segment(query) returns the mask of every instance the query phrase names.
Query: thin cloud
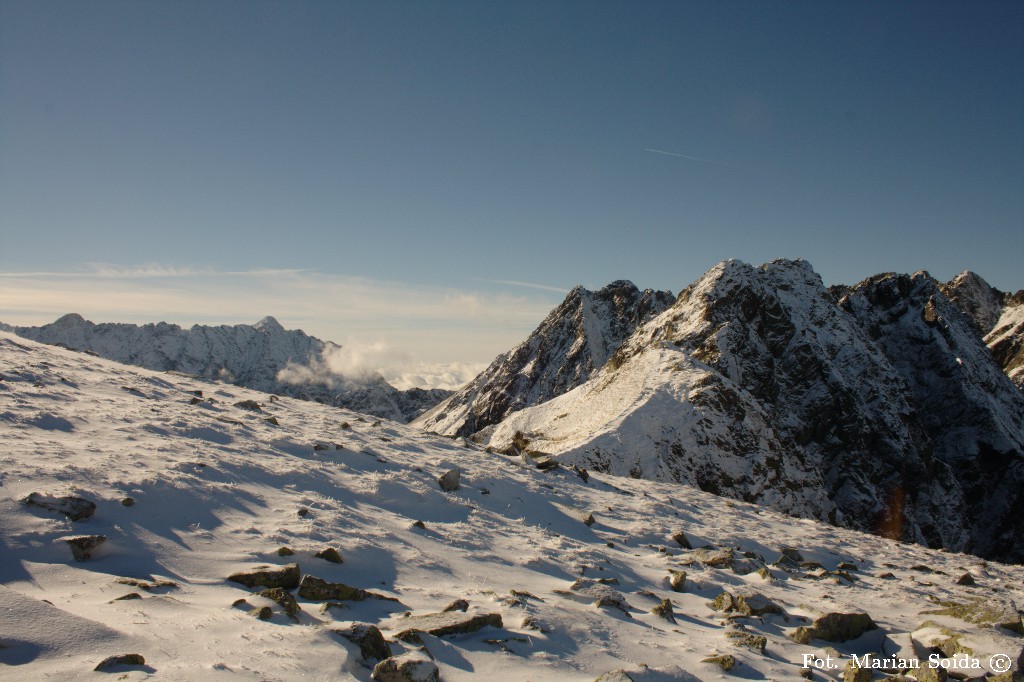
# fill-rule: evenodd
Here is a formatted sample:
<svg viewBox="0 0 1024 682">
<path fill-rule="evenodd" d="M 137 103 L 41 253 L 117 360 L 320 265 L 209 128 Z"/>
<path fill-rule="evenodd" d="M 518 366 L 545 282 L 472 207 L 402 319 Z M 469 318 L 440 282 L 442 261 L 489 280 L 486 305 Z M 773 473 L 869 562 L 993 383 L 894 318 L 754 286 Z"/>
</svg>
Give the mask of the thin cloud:
<svg viewBox="0 0 1024 682">
<path fill-rule="evenodd" d="M 504 285 L 521 287 L 541 290 L 555 292 L 564 294 L 569 293 L 567 289 L 541 284 L 510 280 L 489 279 L 481 278 L 473 278 L 473 281 L 485 282 Z"/>
<path fill-rule="evenodd" d="M 133 267 L 103 266 L 80 272 L 0 272 L 0 322 L 21 326 L 43 325 L 74 311 L 95 322 L 126 322 L 139 324 L 164 321 L 187 327 L 193 324 L 251 324 L 270 314 L 289 329 L 301 329 L 324 340 L 352 344 L 357 341 L 364 349 L 383 340 L 401 361 L 380 362 L 384 352 L 364 362 L 400 375 L 407 367 L 426 362 L 487 362 L 522 341 L 552 309 L 550 296 L 526 290 L 519 294 L 438 287 L 301 270 L 214 271 L 147 264 Z"/>
<path fill-rule="evenodd" d="M 728 168 L 738 168 L 735 165 L 688 155 L 674 152 L 648 148 L 644 148 L 644 151 L 682 158 L 695 161 Z"/>
</svg>

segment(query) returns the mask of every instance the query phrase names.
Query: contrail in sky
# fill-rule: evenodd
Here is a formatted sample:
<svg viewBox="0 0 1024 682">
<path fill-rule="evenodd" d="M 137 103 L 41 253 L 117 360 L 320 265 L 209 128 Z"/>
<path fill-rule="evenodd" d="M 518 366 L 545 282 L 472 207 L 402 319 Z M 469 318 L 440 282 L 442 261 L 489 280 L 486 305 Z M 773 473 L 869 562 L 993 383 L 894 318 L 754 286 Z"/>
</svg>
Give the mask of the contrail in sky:
<svg viewBox="0 0 1024 682">
<path fill-rule="evenodd" d="M 701 158 L 689 155 L 677 153 L 661 150 L 648 148 L 644 148 L 645 151 L 677 157 L 715 165 L 730 168 L 736 168 L 731 164 L 725 163 Z"/>
</svg>

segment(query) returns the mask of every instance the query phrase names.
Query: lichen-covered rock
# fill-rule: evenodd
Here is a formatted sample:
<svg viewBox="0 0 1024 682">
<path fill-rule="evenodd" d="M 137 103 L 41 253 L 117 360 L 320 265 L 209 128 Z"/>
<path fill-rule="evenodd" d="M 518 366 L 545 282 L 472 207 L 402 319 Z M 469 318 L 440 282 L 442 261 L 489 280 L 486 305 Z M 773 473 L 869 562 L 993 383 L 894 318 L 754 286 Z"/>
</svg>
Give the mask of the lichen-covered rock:
<svg viewBox="0 0 1024 682">
<path fill-rule="evenodd" d="M 871 682 L 873 677 L 871 669 L 858 666 L 853 659 L 847 662 L 843 675 L 843 682 Z"/>
<path fill-rule="evenodd" d="M 299 586 L 300 578 L 300 570 L 298 564 L 292 563 L 281 567 L 259 566 L 251 570 L 234 573 L 227 578 L 230 581 L 242 584 L 249 588 L 264 587 L 271 588 L 278 587 L 287 590 L 293 589 Z"/>
<path fill-rule="evenodd" d="M 501 615 L 496 613 L 469 615 L 456 611 L 405 617 L 400 620 L 393 629 L 401 629 L 394 637 L 404 641 L 417 641 L 416 633 L 425 633 L 439 637 L 448 635 L 463 634 L 474 632 L 488 626 L 499 628 L 504 627 Z"/>
<path fill-rule="evenodd" d="M 702 659 L 702 662 L 717 665 L 727 672 L 731 671 L 736 666 L 736 658 L 730 654 L 726 654 L 722 655 L 718 655 Z"/>
<path fill-rule="evenodd" d="M 267 606 L 261 606 L 263 607 L 254 608 L 249 611 L 249 615 L 264 621 L 272 619 L 273 611 L 271 607 Z"/>
<path fill-rule="evenodd" d="M 95 503 L 84 498 L 73 496 L 61 496 L 47 495 L 33 492 L 23 500 L 24 505 L 32 507 L 38 507 L 63 514 L 72 521 L 78 521 L 89 518 L 94 515 L 97 507 Z"/>
<path fill-rule="evenodd" d="M 382 661 L 391 657 L 393 653 L 390 647 L 384 638 L 380 630 L 374 625 L 366 623 L 355 623 L 343 629 L 336 629 L 332 631 L 359 647 L 361 659 L 365 663 L 372 661 Z"/>
<path fill-rule="evenodd" d="M 320 558 L 333 563 L 339 564 L 343 563 L 343 559 L 338 550 L 332 547 L 322 550 L 314 555 L 316 558 Z"/>
<path fill-rule="evenodd" d="M 105 671 L 120 666 L 140 666 L 146 664 L 145 658 L 140 654 L 121 654 L 108 657 L 99 663 L 94 669 L 94 671 Z"/>
<path fill-rule="evenodd" d="M 262 590 L 257 595 L 269 599 L 280 605 L 286 614 L 292 617 L 296 617 L 300 611 L 300 607 L 292 594 L 280 587 L 275 587 Z"/>
<path fill-rule="evenodd" d="M 680 556 L 680 563 L 685 565 L 700 564 L 711 567 L 720 568 L 731 567 L 735 557 L 733 549 L 717 549 L 701 548 Z"/>
<path fill-rule="evenodd" d="M 411 651 L 399 656 L 391 657 L 381 661 L 374 667 L 371 678 L 379 682 L 439 682 L 440 678 L 438 667 L 424 651 Z"/>
<path fill-rule="evenodd" d="M 775 613 L 783 613 L 782 609 L 768 598 L 756 592 L 744 592 L 734 595 L 724 590 L 711 604 L 711 608 L 717 611 L 727 612 L 735 612 L 745 616 L 760 616 Z"/>
<path fill-rule="evenodd" d="M 669 582 L 673 591 L 677 592 L 681 592 L 685 591 L 685 586 L 687 577 L 687 573 L 685 571 L 677 570 L 673 570 L 670 575 Z"/>
<path fill-rule="evenodd" d="M 867 632 L 879 628 L 867 613 L 829 613 L 815 619 L 811 627 L 799 627 L 792 635 L 793 640 L 801 644 L 808 644 L 814 639 L 837 643 L 855 639 Z"/>
<path fill-rule="evenodd" d="M 361 601 L 369 599 L 396 601 L 396 599 L 340 583 L 332 583 L 308 574 L 300 580 L 298 593 L 300 597 L 314 601 L 326 601 L 330 600 L 347 601 Z"/>
<path fill-rule="evenodd" d="M 743 631 L 731 631 L 726 633 L 726 637 L 732 640 L 734 646 L 746 648 L 754 652 L 764 654 L 767 644 L 767 638 L 760 635 L 756 635 Z"/>
<path fill-rule="evenodd" d="M 460 473 L 458 469 L 452 469 L 444 474 L 438 479 L 438 483 L 441 489 L 447 492 L 454 492 L 460 490 Z"/>
<path fill-rule="evenodd" d="M 94 551 L 106 542 L 106 537 L 102 535 L 83 535 L 79 536 L 72 536 L 60 538 L 68 544 L 76 561 L 86 561 L 91 559 Z"/>
<path fill-rule="evenodd" d="M 673 607 L 671 601 L 667 599 L 663 599 L 660 604 L 651 609 L 651 613 L 671 623 L 675 624 L 676 622 L 674 615 Z"/>
<path fill-rule="evenodd" d="M 997 598 L 977 599 L 966 603 L 952 602 L 940 602 L 943 608 L 923 612 L 932 615 L 942 615 L 949 616 L 978 625 L 1004 628 L 1020 634 L 1024 634 L 1024 621 L 1020 612 L 1012 600 Z"/>
</svg>

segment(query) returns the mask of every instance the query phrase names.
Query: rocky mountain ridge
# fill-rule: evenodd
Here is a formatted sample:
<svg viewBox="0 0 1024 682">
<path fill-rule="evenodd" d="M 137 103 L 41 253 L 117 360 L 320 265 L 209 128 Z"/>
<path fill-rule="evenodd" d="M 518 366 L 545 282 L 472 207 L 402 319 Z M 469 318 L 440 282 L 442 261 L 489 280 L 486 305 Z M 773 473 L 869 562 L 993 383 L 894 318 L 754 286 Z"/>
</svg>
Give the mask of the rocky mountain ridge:
<svg viewBox="0 0 1024 682">
<path fill-rule="evenodd" d="M 195 325 L 187 329 L 163 322 L 152 324 L 94 323 L 77 314 L 67 314 L 53 323 L 37 327 L 6 327 L 10 331 L 28 339 L 90 353 L 109 359 L 158 371 L 175 371 L 210 380 L 220 380 L 261 391 L 291 396 L 355 410 L 394 421 L 407 422 L 449 395 L 450 391 L 417 389 L 398 391 L 377 374 L 352 378 L 325 374 L 313 381 L 295 383 L 282 379 L 281 372 L 292 366 L 314 363 L 326 353 L 339 350 L 341 346 L 307 335 L 301 330 L 287 330 L 274 318 L 268 316 L 253 325 Z"/>
<path fill-rule="evenodd" d="M 1020 561 L 1024 560 L 1024 540 L 1020 531 L 1024 482 L 1024 397 L 1000 368 L 973 325 L 927 273 L 877 276 L 852 287 L 829 291 L 807 262 L 778 260 L 757 268 L 737 261 L 722 262 L 681 293 L 671 308 L 639 327 L 589 380 L 558 397 L 513 413 L 475 436 L 497 449 L 555 458 L 563 463 L 636 477 L 685 482 L 722 495 L 763 504 L 779 510 L 910 541 Z"/>
<path fill-rule="evenodd" d="M 583 383 L 602 367 L 611 355 L 640 325 L 668 308 L 674 299 L 672 292 L 648 290 L 641 291 L 631 282 L 618 280 L 595 292 L 576 286 L 523 343 L 498 358 L 470 383 L 417 419 L 414 424 L 443 435 L 468 435 L 499 422 L 513 411 L 542 403 Z"/>
</svg>

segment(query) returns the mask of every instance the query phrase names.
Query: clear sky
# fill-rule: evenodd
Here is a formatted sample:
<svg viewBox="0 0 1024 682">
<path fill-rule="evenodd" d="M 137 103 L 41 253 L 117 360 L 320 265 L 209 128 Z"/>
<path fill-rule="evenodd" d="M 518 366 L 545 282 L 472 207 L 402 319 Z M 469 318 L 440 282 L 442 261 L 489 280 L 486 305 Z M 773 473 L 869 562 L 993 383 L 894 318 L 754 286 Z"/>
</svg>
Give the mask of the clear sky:
<svg viewBox="0 0 1024 682">
<path fill-rule="evenodd" d="M 1002 290 L 1024 288 L 1024 2 L 557 2 L 364 2 L 224 0 L 0 0 L 0 321 L 39 324 L 71 310 L 97 320 L 253 323 L 265 314 L 333 341 L 386 344 L 408 360 L 484 363 L 523 338 L 572 285 L 596 288 L 621 277 L 646 287 L 679 291 L 720 259 L 737 258 L 758 264 L 776 257 L 805 257 L 828 283 L 851 283 L 878 272 L 928 270 L 943 280 L 971 268 Z"/>
</svg>

